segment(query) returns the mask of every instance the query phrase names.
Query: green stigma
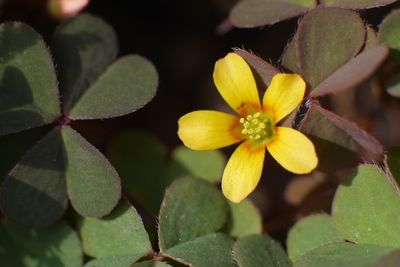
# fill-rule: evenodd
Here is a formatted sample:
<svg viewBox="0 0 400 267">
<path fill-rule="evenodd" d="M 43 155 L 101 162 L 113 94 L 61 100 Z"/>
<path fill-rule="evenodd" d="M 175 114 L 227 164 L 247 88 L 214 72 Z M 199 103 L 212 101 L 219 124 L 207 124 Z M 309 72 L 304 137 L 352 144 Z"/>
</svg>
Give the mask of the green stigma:
<svg viewBox="0 0 400 267">
<path fill-rule="evenodd" d="M 249 139 L 258 143 L 261 143 L 269 140 L 273 137 L 274 133 L 274 126 L 270 117 L 257 111 L 257 113 L 243 117 L 239 120 L 242 126 L 242 131 L 240 132 Z"/>
</svg>

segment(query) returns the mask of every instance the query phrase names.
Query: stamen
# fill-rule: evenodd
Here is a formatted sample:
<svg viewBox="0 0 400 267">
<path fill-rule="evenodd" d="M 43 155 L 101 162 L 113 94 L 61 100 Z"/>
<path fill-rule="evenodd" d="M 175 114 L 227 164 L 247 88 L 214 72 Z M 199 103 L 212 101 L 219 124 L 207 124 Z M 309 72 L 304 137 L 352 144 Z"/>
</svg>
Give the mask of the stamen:
<svg viewBox="0 0 400 267">
<path fill-rule="evenodd" d="M 242 127 L 241 133 L 251 140 L 259 144 L 264 144 L 264 141 L 270 139 L 274 134 L 274 126 L 271 117 L 266 114 L 259 112 L 254 113 L 256 114 L 252 114 L 245 116 L 247 117 L 240 118 L 240 122 L 243 128 Z"/>
</svg>

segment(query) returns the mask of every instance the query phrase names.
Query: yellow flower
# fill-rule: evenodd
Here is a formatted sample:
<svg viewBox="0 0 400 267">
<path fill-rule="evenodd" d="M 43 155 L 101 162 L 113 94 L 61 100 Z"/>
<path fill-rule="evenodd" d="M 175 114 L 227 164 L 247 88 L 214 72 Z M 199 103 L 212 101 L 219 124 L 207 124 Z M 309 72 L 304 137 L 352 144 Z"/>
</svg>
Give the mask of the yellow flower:
<svg viewBox="0 0 400 267">
<path fill-rule="evenodd" d="M 265 149 L 286 169 L 297 174 L 303 174 L 311 172 L 318 165 L 318 160 L 313 143 L 304 135 L 298 131 L 291 128 L 276 126 L 278 122 L 291 113 L 301 102 L 305 93 L 306 85 L 303 79 L 298 74 L 275 74 L 261 102 L 258 93 L 256 83 L 250 68 L 243 58 L 234 53 L 229 53 L 226 57 L 216 62 L 213 76 L 215 85 L 224 99 L 241 117 L 215 111 L 195 111 L 182 116 L 178 121 L 179 126 L 178 135 L 185 145 L 194 150 L 209 150 L 224 147 L 244 140 L 234 152 L 226 165 L 222 179 L 222 189 L 225 196 L 233 202 L 239 202 L 249 195 L 256 187 L 261 176 L 264 162 Z"/>
</svg>

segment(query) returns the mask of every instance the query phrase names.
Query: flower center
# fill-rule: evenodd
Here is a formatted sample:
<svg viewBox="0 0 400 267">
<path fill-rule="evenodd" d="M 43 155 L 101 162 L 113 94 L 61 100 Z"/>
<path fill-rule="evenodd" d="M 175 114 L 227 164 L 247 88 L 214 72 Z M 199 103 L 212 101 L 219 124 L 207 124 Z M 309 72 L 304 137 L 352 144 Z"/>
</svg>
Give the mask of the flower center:
<svg viewBox="0 0 400 267">
<path fill-rule="evenodd" d="M 269 140 L 273 137 L 274 133 L 274 126 L 270 117 L 263 113 L 257 112 L 257 113 L 243 117 L 239 120 L 242 126 L 242 131 L 240 132 L 249 139 L 258 143 L 261 143 Z"/>
</svg>

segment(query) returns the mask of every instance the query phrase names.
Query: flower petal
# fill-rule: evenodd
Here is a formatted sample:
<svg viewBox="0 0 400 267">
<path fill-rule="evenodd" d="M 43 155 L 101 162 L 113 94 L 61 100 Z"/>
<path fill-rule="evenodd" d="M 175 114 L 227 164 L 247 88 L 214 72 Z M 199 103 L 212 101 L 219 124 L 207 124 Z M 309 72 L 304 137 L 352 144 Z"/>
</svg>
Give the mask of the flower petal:
<svg viewBox="0 0 400 267">
<path fill-rule="evenodd" d="M 282 127 L 277 127 L 276 132 L 275 131 L 276 136 L 274 140 L 267 144 L 267 148 L 270 153 L 275 159 L 279 164 L 287 170 L 297 174 L 305 174 L 310 172 L 315 169 L 318 164 L 318 158 L 316 154 L 314 145 L 305 135 L 298 131 L 290 128 Z"/>
<path fill-rule="evenodd" d="M 233 202 L 238 203 L 250 194 L 256 187 L 260 179 L 262 172 L 264 162 L 265 148 L 261 147 L 256 148 L 252 147 L 250 141 L 246 141 L 239 146 L 234 152 L 228 162 L 223 173 L 222 184 L 222 191 L 227 198 Z"/>
<path fill-rule="evenodd" d="M 234 110 L 243 116 L 247 115 L 250 109 L 257 110 L 261 109 L 260 101 L 255 80 L 250 67 L 242 57 L 234 53 L 229 53 L 224 57 L 216 62 L 213 75 L 215 85 L 223 98 Z"/>
<path fill-rule="evenodd" d="M 263 105 L 264 111 L 270 111 L 273 113 L 275 122 L 276 123 L 291 113 L 301 102 L 304 97 L 306 86 L 306 84 L 300 75 L 296 74 L 276 74 L 273 78 L 264 96 L 263 101 Z"/>
<path fill-rule="evenodd" d="M 181 117 L 178 122 L 179 127 L 178 132 L 180 138 L 186 146 L 194 150 L 211 150 L 227 146 L 241 141 L 244 137 L 239 132 L 239 127 L 240 123 L 238 118 L 232 115 L 221 112 L 213 111 L 207 111 L 197 111 L 191 112 Z"/>
</svg>

